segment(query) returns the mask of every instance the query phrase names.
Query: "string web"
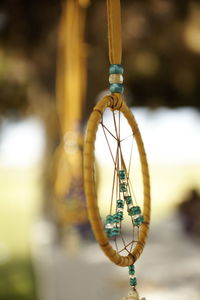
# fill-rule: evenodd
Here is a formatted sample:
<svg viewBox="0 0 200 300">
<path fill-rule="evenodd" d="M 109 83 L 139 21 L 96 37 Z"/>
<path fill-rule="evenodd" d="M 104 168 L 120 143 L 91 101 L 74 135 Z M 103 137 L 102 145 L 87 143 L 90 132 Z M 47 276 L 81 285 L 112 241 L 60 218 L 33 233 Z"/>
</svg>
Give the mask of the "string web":
<svg viewBox="0 0 200 300">
<path fill-rule="evenodd" d="M 100 173 L 100 181 L 97 194 L 99 207 L 103 225 L 106 225 L 106 216 L 117 214 L 118 210 L 117 201 L 121 199 L 124 201 L 123 214 L 123 219 L 116 225 L 119 229 L 119 235 L 109 239 L 114 249 L 122 255 L 126 255 L 132 252 L 133 248 L 139 243 L 138 238 L 140 227 L 134 224 L 134 216 L 129 215 L 127 211 L 129 207 L 124 200 L 126 196 L 131 196 L 132 200 L 132 206 L 143 206 L 142 200 L 143 196 L 142 175 L 137 147 L 133 132 L 126 119 L 120 111 L 111 111 L 110 109 L 106 109 L 102 116 L 101 120 L 98 127 L 97 136 L 95 147 L 95 155 L 97 159 L 97 167 Z M 120 192 L 120 186 L 124 181 L 120 179 L 119 173 L 120 169 L 125 171 L 126 184 L 127 192 Z M 98 157 L 101 157 L 101 168 L 98 164 Z"/>
</svg>

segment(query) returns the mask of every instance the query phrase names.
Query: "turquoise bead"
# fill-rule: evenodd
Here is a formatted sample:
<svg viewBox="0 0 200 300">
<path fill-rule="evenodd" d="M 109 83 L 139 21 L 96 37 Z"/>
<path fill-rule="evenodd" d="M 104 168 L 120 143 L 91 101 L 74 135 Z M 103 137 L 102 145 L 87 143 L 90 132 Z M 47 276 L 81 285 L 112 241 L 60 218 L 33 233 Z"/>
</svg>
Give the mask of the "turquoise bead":
<svg viewBox="0 0 200 300">
<path fill-rule="evenodd" d="M 110 84 L 110 88 L 109 89 L 111 93 L 123 93 L 124 89 L 123 84 L 119 83 L 112 83 L 114 84 Z"/>
<path fill-rule="evenodd" d="M 120 184 L 120 192 L 126 192 L 127 191 L 127 187 L 125 183 L 121 183 L 123 184 Z"/>
<path fill-rule="evenodd" d="M 109 69 L 109 73 L 112 74 L 123 74 L 123 70 L 124 72 L 122 65 L 120 64 L 111 64 Z"/>
<path fill-rule="evenodd" d="M 138 226 L 142 224 L 144 221 L 144 217 L 142 216 L 140 216 L 134 220 L 134 224 Z"/>
<path fill-rule="evenodd" d="M 129 268 L 129 275 L 134 275 L 135 274 L 135 270 L 134 265 L 130 265 Z"/>
<path fill-rule="evenodd" d="M 114 214 L 113 217 L 114 224 L 115 223 L 119 223 L 120 221 L 118 214 Z"/>
<path fill-rule="evenodd" d="M 137 280 L 135 276 L 134 278 L 130 278 L 130 285 L 132 286 L 136 286 L 137 284 Z"/>
<path fill-rule="evenodd" d="M 117 200 L 117 207 L 119 208 L 123 208 L 124 207 L 124 203 L 123 200 Z"/>
<path fill-rule="evenodd" d="M 126 196 L 124 197 L 127 205 L 133 204 L 132 203 L 132 197 L 130 196 Z"/>
<path fill-rule="evenodd" d="M 124 180 L 126 177 L 125 171 L 124 170 L 120 170 L 119 173 L 119 178 L 122 180 Z"/>
<path fill-rule="evenodd" d="M 105 232 L 107 233 L 107 237 L 110 238 L 112 237 L 112 229 L 109 229 Z"/>
<path fill-rule="evenodd" d="M 118 217 L 121 222 L 123 219 L 123 212 L 117 212 Z"/>
<path fill-rule="evenodd" d="M 134 206 L 128 209 L 128 213 L 130 216 L 137 215 L 141 214 L 141 210 L 139 206 Z"/>
<path fill-rule="evenodd" d="M 106 223 L 108 224 L 112 224 L 113 222 L 113 216 L 112 215 L 108 215 L 106 218 Z"/>
<path fill-rule="evenodd" d="M 129 270 L 135 270 L 135 268 L 133 264 L 128 266 Z"/>
<path fill-rule="evenodd" d="M 114 227 L 111 232 L 112 236 L 118 236 L 120 232 L 119 229 L 120 228 Z"/>
</svg>

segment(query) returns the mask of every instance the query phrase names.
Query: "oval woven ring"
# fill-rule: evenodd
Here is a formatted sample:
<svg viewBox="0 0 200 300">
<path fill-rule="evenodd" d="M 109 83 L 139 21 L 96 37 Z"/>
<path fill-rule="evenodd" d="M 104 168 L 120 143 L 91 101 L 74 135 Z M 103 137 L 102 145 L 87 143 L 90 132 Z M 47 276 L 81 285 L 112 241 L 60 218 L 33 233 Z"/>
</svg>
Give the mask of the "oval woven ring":
<svg viewBox="0 0 200 300">
<path fill-rule="evenodd" d="M 128 266 L 134 263 L 139 257 L 143 250 L 148 234 L 150 219 L 150 187 L 148 166 L 143 143 L 139 129 L 131 110 L 127 106 L 121 94 L 112 94 L 101 99 L 94 108 L 88 121 L 84 146 L 84 183 L 89 217 L 95 237 L 101 248 L 111 261 L 120 266 Z M 123 255 L 113 248 L 111 243 L 104 229 L 99 210 L 95 179 L 95 142 L 98 126 L 102 120 L 102 116 L 106 108 L 109 108 L 113 111 L 120 111 L 128 122 L 128 124 L 135 139 L 137 146 L 141 168 L 142 175 L 143 195 L 143 212 L 144 222 L 139 226 L 138 239 L 136 244 L 127 255 Z"/>
</svg>

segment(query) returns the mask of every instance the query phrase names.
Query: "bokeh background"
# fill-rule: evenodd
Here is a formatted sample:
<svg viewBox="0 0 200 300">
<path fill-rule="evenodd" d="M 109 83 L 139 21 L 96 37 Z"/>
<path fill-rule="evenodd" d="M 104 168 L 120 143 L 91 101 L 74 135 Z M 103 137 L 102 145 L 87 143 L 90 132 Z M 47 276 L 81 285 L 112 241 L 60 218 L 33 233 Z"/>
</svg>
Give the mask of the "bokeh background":
<svg viewBox="0 0 200 300">
<path fill-rule="evenodd" d="M 82 222 L 64 222 L 54 207 L 54 191 L 52 187 L 52 162 L 61 139 L 59 117 L 56 102 L 56 82 L 59 51 L 58 46 L 59 26 L 63 10 L 63 2 L 52 0 L 34 1 L 28 0 L 0 1 L 0 197 L 1 201 L 0 218 L 0 299 L 5 300 L 61 300 L 120 299 L 128 293 L 128 279 L 126 270 L 112 265 L 102 253 L 94 240 L 87 219 Z M 157 0 L 141 1 L 124 0 L 122 4 L 123 50 L 123 59 L 126 97 L 133 110 L 141 130 L 149 160 L 152 189 L 152 223 L 149 241 L 141 258 L 136 265 L 140 292 L 150 300 L 179 300 L 200 300 L 200 120 L 199 116 L 200 56 L 200 1 Z M 87 88 L 82 112 L 81 127 L 83 132 L 90 111 L 100 94 L 105 92 L 108 85 L 108 55 L 105 1 L 76 1 L 86 12 L 84 43 L 84 54 L 87 59 Z M 106 162 L 97 152 L 98 168 L 101 180 L 99 189 L 107 189 Z M 75 203 L 78 197 L 85 201 L 79 177 L 68 195 L 71 204 Z M 72 76 L 73 88 L 76 89 L 79 82 Z M 75 137 L 69 147 L 76 147 L 77 139 Z M 69 175 L 67 166 L 64 175 L 66 182 Z"/>
</svg>

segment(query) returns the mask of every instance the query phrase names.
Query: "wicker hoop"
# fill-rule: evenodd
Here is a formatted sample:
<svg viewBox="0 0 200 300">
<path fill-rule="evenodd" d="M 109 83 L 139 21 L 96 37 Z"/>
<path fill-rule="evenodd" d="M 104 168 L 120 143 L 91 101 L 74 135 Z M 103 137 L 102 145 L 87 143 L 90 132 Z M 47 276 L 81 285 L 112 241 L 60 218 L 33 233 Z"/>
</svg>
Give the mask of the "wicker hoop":
<svg viewBox="0 0 200 300">
<path fill-rule="evenodd" d="M 84 183 L 89 217 L 95 237 L 103 251 L 109 258 L 114 263 L 121 266 L 128 266 L 134 263 L 139 257 L 143 250 L 146 240 L 148 234 L 150 218 L 150 187 L 148 166 L 143 143 L 138 126 L 132 113 L 125 103 L 121 95 L 122 94 L 112 94 L 101 99 L 94 108 L 88 121 L 85 141 L 84 146 Z M 143 180 L 143 209 L 144 223 L 140 226 L 139 239 L 135 247 L 129 255 L 123 256 L 116 252 L 112 247 L 104 231 L 98 207 L 97 198 L 94 169 L 95 162 L 94 147 L 97 129 L 102 115 L 106 108 L 110 108 L 112 110 L 120 110 L 128 121 L 134 135 L 139 153 Z"/>
</svg>

